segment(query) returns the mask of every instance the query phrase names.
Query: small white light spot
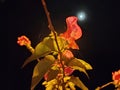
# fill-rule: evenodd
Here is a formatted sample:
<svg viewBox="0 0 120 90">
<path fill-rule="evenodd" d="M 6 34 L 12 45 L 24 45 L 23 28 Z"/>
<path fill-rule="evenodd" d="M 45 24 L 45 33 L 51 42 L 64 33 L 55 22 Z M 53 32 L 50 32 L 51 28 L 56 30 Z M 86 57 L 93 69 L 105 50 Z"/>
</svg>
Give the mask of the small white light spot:
<svg viewBox="0 0 120 90">
<path fill-rule="evenodd" d="M 83 12 L 79 12 L 77 15 L 77 16 L 80 21 L 84 21 L 86 19 L 86 15 L 85 12 L 81 11 Z"/>
</svg>

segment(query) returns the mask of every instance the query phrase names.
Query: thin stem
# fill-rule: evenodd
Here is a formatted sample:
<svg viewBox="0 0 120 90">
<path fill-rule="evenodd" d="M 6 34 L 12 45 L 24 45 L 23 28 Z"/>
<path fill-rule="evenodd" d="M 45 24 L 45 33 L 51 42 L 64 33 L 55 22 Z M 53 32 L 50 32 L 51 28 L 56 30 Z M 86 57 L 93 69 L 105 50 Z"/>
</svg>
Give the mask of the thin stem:
<svg viewBox="0 0 120 90">
<path fill-rule="evenodd" d="M 42 2 L 44 9 L 45 12 L 47 17 L 48 23 L 49 24 L 48 27 L 53 33 L 55 37 L 55 39 L 59 53 L 60 51 L 60 49 L 58 43 L 57 38 L 54 27 L 51 20 L 49 11 L 48 10 L 46 5 L 45 0 L 42 0 Z"/>
<path fill-rule="evenodd" d="M 26 45 L 27 49 L 33 54 L 34 52 L 34 48 L 30 45 Z M 41 61 L 38 59 L 37 57 L 37 61 Z"/>
<path fill-rule="evenodd" d="M 27 49 L 32 53 L 34 53 L 34 48 L 30 45 L 26 45 Z"/>
<path fill-rule="evenodd" d="M 57 40 L 57 36 L 53 25 L 50 17 L 50 14 L 47 8 L 45 0 L 42 0 L 42 4 L 46 15 L 47 16 L 48 24 L 48 28 L 53 32 L 55 39 L 56 44 L 58 49 L 58 51 L 60 55 L 60 62 L 62 66 L 63 72 L 63 80 L 62 80 L 64 84 L 64 75 L 65 77 L 64 70 L 64 64 L 62 62 L 61 58 L 62 54 Z M 64 87 L 63 86 L 63 88 L 64 88 Z"/>
<path fill-rule="evenodd" d="M 98 90 L 102 89 L 111 84 L 113 84 L 113 82 L 109 82 L 105 84 L 98 88 L 100 89 Z"/>
</svg>

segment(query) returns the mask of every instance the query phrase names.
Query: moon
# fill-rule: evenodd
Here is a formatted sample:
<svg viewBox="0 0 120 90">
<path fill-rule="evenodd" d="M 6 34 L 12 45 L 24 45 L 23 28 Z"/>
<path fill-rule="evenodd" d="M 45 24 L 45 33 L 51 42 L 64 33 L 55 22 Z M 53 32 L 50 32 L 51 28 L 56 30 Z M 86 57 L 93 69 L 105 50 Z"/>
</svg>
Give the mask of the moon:
<svg viewBox="0 0 120 90">
<path fill-rule="evenodd" d="M 79 12 L 78 12 L 77 16 L 79 20 L 80 21 L 85 21 L 86 19 L 86 13 L 83 11 Z"/>
</svg>

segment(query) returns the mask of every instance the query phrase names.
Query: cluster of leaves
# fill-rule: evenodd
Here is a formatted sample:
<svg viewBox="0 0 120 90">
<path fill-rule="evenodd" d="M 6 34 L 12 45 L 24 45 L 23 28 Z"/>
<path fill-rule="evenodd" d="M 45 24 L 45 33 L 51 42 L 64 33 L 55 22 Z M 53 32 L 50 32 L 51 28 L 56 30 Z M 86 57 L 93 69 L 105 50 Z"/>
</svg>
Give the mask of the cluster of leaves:
<svg viewBox="0 0 120 90">
<path fill-rule="evenodd" d="M 81 59 L 76 58 L 71 51 L 71 49 L 79 49 L 79 48 L 75 41 L 76 40 L 81 37 L 82 34 L 81 29 L 77 24 L 77 17 L 73 16 L 66 18 L 67 27 L 67 31 L 58 35 L 57 32 L 53 33 L 52 30 L 48 37 L 45 37 L 41 42 L 36 45 L 35 49 L 32 48 L 30 44 L 32 43 L 26 43 L 30 40 L 26 37 L 27 39 L 20 39 L 20 37 L 19 36 L 18 43 L 19 45 L 21 40 L 22 45 L 28 46 L 27 47 L 30 51 L 31 49 L 32 55 L 26 59 L 22 67 L 26 66 L 26 65 L 34 60 L 37 60 L 38 62 L 35 66 L 33 72 L 31 86 L 31 90 L 35 90 L 34 89 L 36 86 L 42 79 L 44 76 L 45 82 L 43 82 L 43 86 L 44 84 L 46 88 L 46 90 L 75 90 L 75 85 L 83 90 L 88 90 L 88 89 L 79 78 L 72 75 L 72 73 L 76 70 L 83 72 L 88 76 L 86 70 L 91 70 L 92 68 L 92 66 L 88 63 Z M 26 44 L 23 44 L 24 43 Z M 41 58 L 43 59 L 40 59 Z"/>
</svg>

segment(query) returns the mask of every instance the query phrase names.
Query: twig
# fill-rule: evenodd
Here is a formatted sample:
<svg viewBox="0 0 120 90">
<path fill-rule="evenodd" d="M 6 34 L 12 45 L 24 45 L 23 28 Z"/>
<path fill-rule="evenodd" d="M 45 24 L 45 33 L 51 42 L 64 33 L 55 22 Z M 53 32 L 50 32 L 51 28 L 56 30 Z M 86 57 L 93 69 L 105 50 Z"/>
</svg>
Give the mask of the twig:
<svg viewBox="0 0 120 90">
<path fill-rule="evenodd" d="M 60 51 L 60 49 L 58 43 L 57 38 L 54 27 L 51 20 L 49 11 L 48 10 L 46 5 L 45 0 L 42 0 L 42 5 L 43 3 L 44 10 L 46 14 L 48 22 L 48 27 L 53 33 L 55 37 L 55 39 L 57 46 L 59 53 Z"/>
<path fill-rule="evenodd" d="M 102 89 L 111 84 L 113 84 L 113 82 L 109 82 L 105 84 L 100 87 L 97 87 L 99 88 L 95 90 L 99 90 Z"/>
<path fill-rule="evenodd" d="M 60 62 L 62 66 L 63 72 L 63 79 L 62 80 L 64 84 L 64 75 L 65 77 L 64 68 L 64 64 L 62 62 L 61 58 L 62 54 L 57 40 L 57 36 L 53 25 L 50 17 L 50 14 L 47 8 L 45 0 L 42 0 L 42 4 L 46 15 L 47 17 L 48 23 L 48 27 L 53 33 L 55 38 L 56 46 L 57 44 L 58 51 L 60 55 Z M 63 88 L 64 90 L 64 85 Z"/>
<path fill-rule="evenodd" d="M 27 49 L 29 49 L 29 50 L 33 55 L 34 51 L 34 48 L 30 45 L 26 45 Z M 38 61 L 40 61 L 38 57 L 37 60 Z"/>
</svg>

